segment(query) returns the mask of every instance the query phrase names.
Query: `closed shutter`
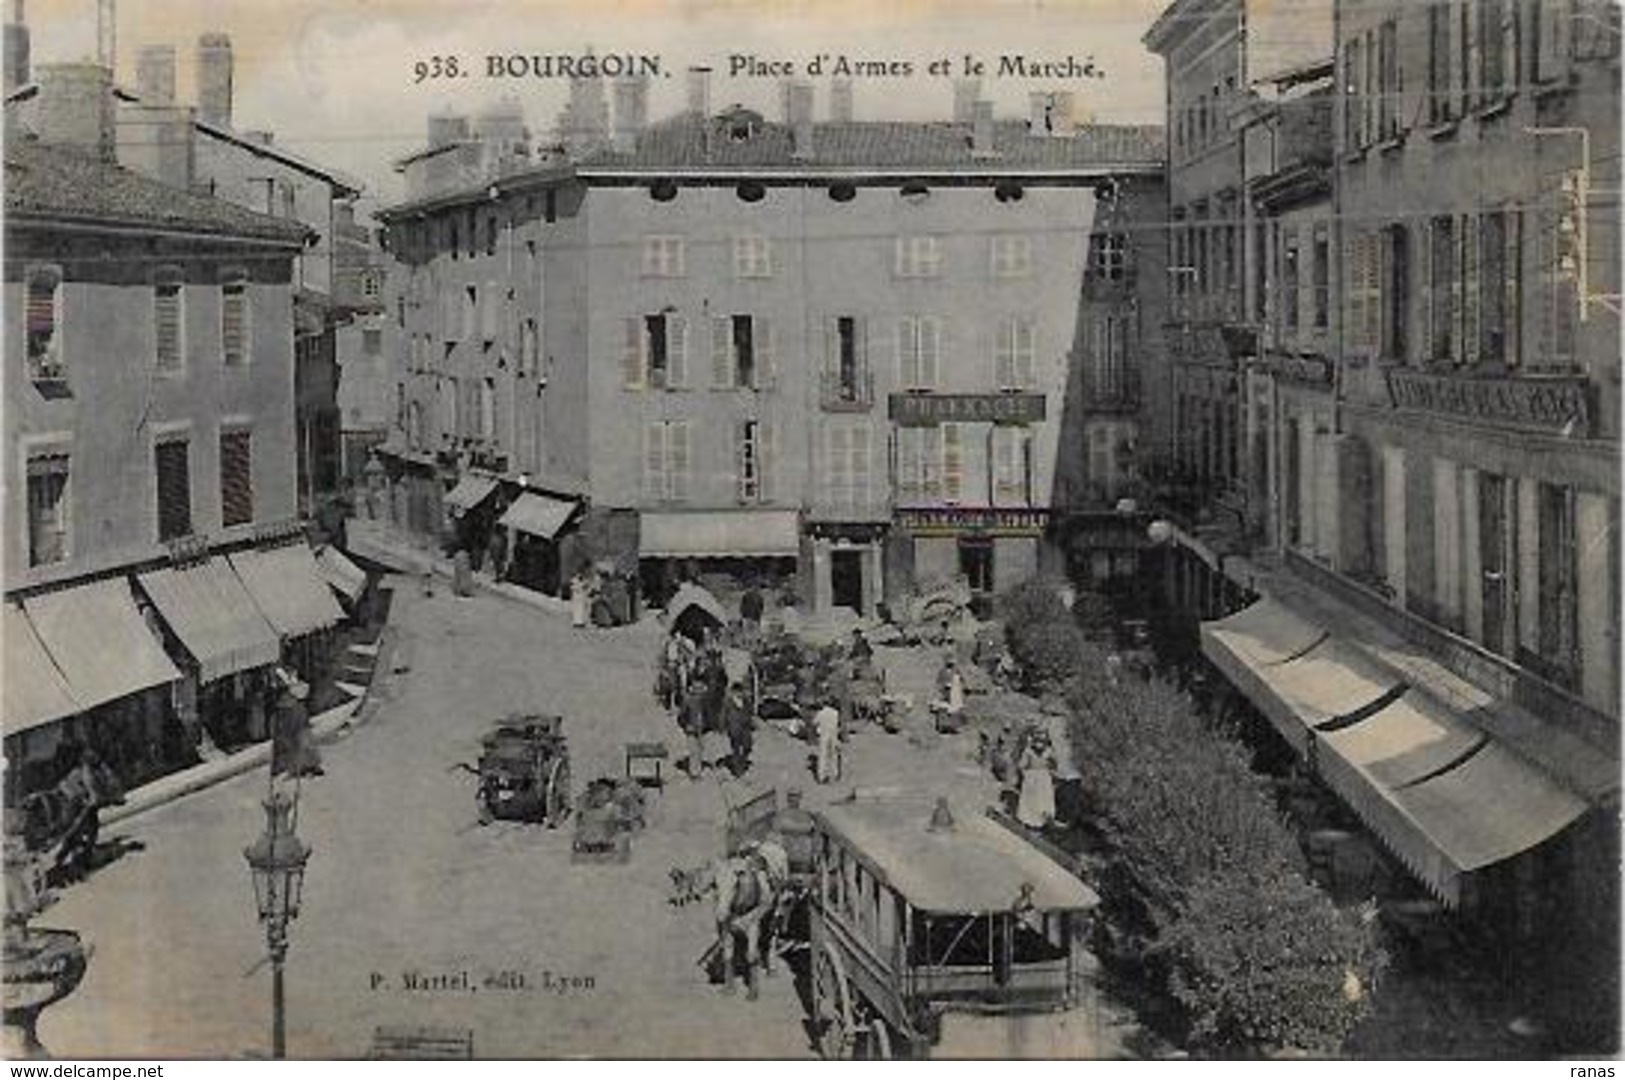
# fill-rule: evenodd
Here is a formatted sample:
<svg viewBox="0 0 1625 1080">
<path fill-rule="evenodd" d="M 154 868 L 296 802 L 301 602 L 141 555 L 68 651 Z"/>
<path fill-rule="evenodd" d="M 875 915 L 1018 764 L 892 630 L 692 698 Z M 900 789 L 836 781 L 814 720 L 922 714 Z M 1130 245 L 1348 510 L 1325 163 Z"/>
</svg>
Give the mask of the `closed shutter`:
<svg viewBox="0 0 1625 1080">
<path fill-rule="evenodd" d="M 944 344 L 944 335 L 941 321 L 934 317 L 921 318 L 919 325 L 919 372 L 922 388 L 933 389 L 937 388 Z"/>
<path fill-rule="evenodd" d="M 173 370 L 179 368 L 181 363 L 181 353 L 182 285 L 177 281 L 164 280 L 154 284 L 154 365 L 161 370 Z"/>
<path fill-rule="evenodd" d="M 1537 7 L 1534 21 L 1536 37 L 1534 69 L 1536 79 L 1542 81 L 1559 79 L 1567 75 L 1570 52 L 1572 9 L 1572 0 L 1535 0 Z"/>
<path fill-rule="evenodd" d="M 1522 360 L 1522 343 L 1523 331 L 1521 283 L 1523 277 L 1522 246 L 1523 213 L 1516 209 L 1508 209 L 1503 214 L 1503 244 L 1504 299 L 1503 304 L 1504 350 L 1503 361 L 1509 367 L 1518 367 Z"/>
<path fill-rule="evenodd" d="M 646 384 L 646 365 L 644 328 L 642 317 L 630 316 L 623 319 L 623 343 L 622 366 L 624 388 L 631 390 L 642 389 Z"/>
<path fill-rule="evenodd" d="M 919 497 L 921 489 L 920 476 L 920 434 L 927 429 L 909 428 L 899 428 L 896 434 L 896 484 L 898 501 L 905 502 Z"/>
<path fill-rule="evenodd" d="M 753 342 L 755 350 L 755 389 L 771 389 L 776 383 L 776 352 L 775 327 L 768 318 L 758 316 L 753 319 Z"/>
<path fill-rule="evenodd" d="M 776 497 L 777 486 L 775 473 L 777 468 L 776 425 L 764 420 L 758 422 L 757 431 L 758 482 L 759 500 L 763 503 L 771 503 Z"/>
<path fill-rule="evenodd" d="M 248 287 L 245 281 L 227 281 L 222 285 L 221 312 L 222 359 L 227 366 L 239 365 L 247 360 L 248 322 Z"/>
<path fill-rule="evenodd" d="M 859 399 L 868 402 L 873 395 L 872 370 L 870 366 L 869 321 L 863 317 L 855 317 L 853 327 L 855 359 L 856 388 Z"/>
<path fill-rule="evenodd" d="M 1364 337 L 1365 323 L 1365 270 L 1366 266 L 1365 247 L 1367 240 L 1365 232 L 1358 232 L 1351 235 L 1346 251 L 1346 261 L 1348 286 L 1347 320 L 1352 344 L 1362 348 L 1368 344 Z M 1278 332 L 1280 325 L 1280 313 L 1277 305 L 1274 321 Z"/>
<path fill-rule="evenodd" d="M 1016 321 L 1011 317 L 1000 322 L 995 332 L 994 349 L 995 385 L 1000 389 L 1012 389 L 1017 385 L 1016 381 L 1014 355 L 1014 341 Z"/>
<path fill-rule="evenodd" d="M 687 371 L 686 323 L 682 317 L 669 315 L 665 317 L 667 357 L 667 388 L 684 388 L 688 386 Z"/>
<path fill-rule="evenodd" d="M 1001 500 L 1020 496 L 1020 440 L 1021 428 L 996 426 L 991 431 L 992 439 L 994 495 Z"/>
<path fill-rule="evenodd" d="M 1476 215 L 1467 215 L 1462 218 L 1462 356 L 1465 364 L 1472 365 L 1478 362 L 1480 351 L 1480 221 Z"/>
<path fill-rule="evenodd" d="M 919 372 L 920 323 L 912 317 L 902 317 L 897 323 L 896 352 L 899 387 L 905 390 L 922 388 Z"/>
<path fill-rule="evenodd" d="M 655 502 L 664 501 L 667 497 L 666 468 L 666 425 L 658 421 L 647 424 L 644 431 L 644 452 L 643 487 L 646 500 Z"/>
<path fill-rule="evenodd" d="M 690 493 L 690 471 L 691 467 L 689 426 L 687 421 L 672 421 L 667 426 L 667 461 L 669 497 L 675 501 L 688 500 Z"/>
<path fill-rule="evenodd" d="M 733 423 L 732 441 L 735 463 L 736 499 L 742 503 L 755 501 L 759 492 L 759 461 L 756 447 L 752 437 L 752 421 L 740 420 Z"/>
<path fill-rule="evenodd" d="M 851 500 L 851 484 L 850 461 L 848 453 L 848 429 L 840 424 L 831 423 L 826 429 L 826 445 L 825 468 L 827 497 L 833 506 L 846 506 Z"/>
<path fill-rule="evenodd" d="M 946 501 L 959 501 L 963 496 L 963 450 L 961 425 L 953 422 L 940 425 L 942 448 L 942 498 Z"/>
<path fill-rule="evenodd" d="M 1373 232 L 1366 236 L 1366 278 L 1365 336 L 1368 344 L 1373 350 L 1380 348 L 1382 340 L 1381 334 L 1383 313 L 1381 299 L 1384 240 L 1381 233 Z"/>
<path fill-rule="evenodd" d="M 871 432 L 868 425 L 851 428 L 849 434 L 850 470 L 852 491 L 851 502 L 856 507 L 865 507 L 871 502 L 870 481 L 872 469 L 871 454 Z"/>
<path fill-rule="evenodd" d="M 220 441 L 220 469 L 222 512 L 222 524 L 227 527 L 244 524 L 253 521 L 252 473 L 251 468 L 251 434 L 247 431 L 221 432 Z"/>
<path fill-rule="evenodd" d="M 719 316 L 711 319 L 712 386 L 717 389 L 732 389 L 735 383 L 734 352 L 731 317 Z"/>
<path fill-rule="evenodd" d="M 159 540 L 164 541 L 190 535 L 192 531 L 190 514 L 189 447 L 185 440 L 172 440 L 157 444 L 155 451 L 155 467 L 157 483 Z"/>
</svg>

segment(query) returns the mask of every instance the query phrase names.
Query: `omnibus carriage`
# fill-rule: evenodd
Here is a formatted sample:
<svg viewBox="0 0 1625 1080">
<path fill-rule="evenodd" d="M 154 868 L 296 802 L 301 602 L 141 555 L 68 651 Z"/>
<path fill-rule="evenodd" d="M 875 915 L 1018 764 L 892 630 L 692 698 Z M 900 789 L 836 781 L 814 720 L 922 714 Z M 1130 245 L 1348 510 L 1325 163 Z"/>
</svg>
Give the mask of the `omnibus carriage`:
<svg viewBox="0 0 1625 1080">
<path fill-rule="evenodd" d="M 811 892 L 809 925 L 814 1030 L 824 1056 L 1004 1058 L 1100 1056 L 1084 989 L 1087 923 L 1099 897 L 1075 875 L 989 816 L 916 799 L 853 799 L 816 812 L 817 873 Z"/>
</svg>

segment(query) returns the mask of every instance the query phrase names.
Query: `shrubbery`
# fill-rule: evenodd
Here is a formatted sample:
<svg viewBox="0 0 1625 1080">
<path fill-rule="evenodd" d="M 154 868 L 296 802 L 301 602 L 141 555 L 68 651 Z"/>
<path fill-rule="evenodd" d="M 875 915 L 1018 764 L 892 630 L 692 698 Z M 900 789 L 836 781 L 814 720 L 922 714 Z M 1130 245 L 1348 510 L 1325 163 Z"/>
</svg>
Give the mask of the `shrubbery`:
<svg viewBox="0 0 1625 1080">
<path fill-rule="evenodd" d="M 1001 598 L 1009 646 L 1037 688 L 1064 693 L 1073 712 L 1072 739 L 1088 802 L 1114 865 L 1101 885 L 1110 918 L 1130 925 L 1136 958 L 1162 981 L 1187 1020 L 1190 1049 L 1229 1056 L 1286 1047 L 1335 1054 L 1363 1014 L 1368 999 L 1352 990 L 1369 987 L 1382 962 L 1373 927 L 1339 910 L 1307 877 L 1300 850 L 1240 743 L 1204 722 L 1187 696 L 1166 681 L 1113 673 L 1106 650 L 1084 639 L 1051 588 L 1029 582 Z"/>
</svg>

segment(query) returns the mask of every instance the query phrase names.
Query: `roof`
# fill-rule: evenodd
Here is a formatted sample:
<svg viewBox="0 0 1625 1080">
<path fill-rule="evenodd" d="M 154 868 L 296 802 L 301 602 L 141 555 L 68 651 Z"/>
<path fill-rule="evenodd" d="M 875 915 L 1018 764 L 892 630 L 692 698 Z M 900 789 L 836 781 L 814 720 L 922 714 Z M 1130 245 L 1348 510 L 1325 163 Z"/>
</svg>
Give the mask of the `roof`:
<svg viewBox="0 0 1625 1080">
<path fill-rule="evenodd" d="M 1128 164 L 1162 165 L 1165 153 L 1163 128 L 1157 125 L 1083 125 L 1067 136 L 1033 135 L 1024 120 L 1002 119 L 993 124 L 992 154 L 973 153 L 971 125 L 947 122 L 887 121 L 814 122 L 810 153 L 797 156 L 791 126 L 752 117 L 753 133 L 744 139 L 732 138 L 728 116 L 706 117 L 683 113 L 646 127 L 639 135 L 632 151 L 605 146 L 588 154 L 577 164 L 579 173 L 689 169 L 758 173 L 781 170 L 798 173 L 872 168 L 930 174 L 1076 171 Z"/>
<path fill-rule="evenodd" d="M 309 231 L 304 225 L 256 213 L 224 201 L 165 185 L 74 148 L 40 143 L 35 138 L 9 140 L 4 150 L 5 210 L 8 217 L 40 218 L 121 228 L 150 228 L 302 246 Z"/>
<path fill-rule="evenodd" d="M 933 808 L 929 800 L 917 798 L 875 798 L 837 803 L 816 813 L 829 831 L 847 840 L 915 909 L 943 913 L 977 913 L 1012 909 L 1025 883 L 1034 886 L 1033 904 L 1040 910 L 1093 909 L 1100 899 L 1088 885 L 1014 832 L 977 811 L 954 807 L 954 824 L 949 830 L 929 831 Z"/>
<path fill-rule="evenodd" d="M 194 126 L 197 131 L 245 149 L 259 156 L 273 159 L 308 175 L 327 182 L 341 195 L 361 195 L 365 189 L 363 183 L 333 168 L 316 164 L 309 159 L 274 144 L 256 140 L 232 129 L 200 120 L 194 120 Z"/>
</svg>

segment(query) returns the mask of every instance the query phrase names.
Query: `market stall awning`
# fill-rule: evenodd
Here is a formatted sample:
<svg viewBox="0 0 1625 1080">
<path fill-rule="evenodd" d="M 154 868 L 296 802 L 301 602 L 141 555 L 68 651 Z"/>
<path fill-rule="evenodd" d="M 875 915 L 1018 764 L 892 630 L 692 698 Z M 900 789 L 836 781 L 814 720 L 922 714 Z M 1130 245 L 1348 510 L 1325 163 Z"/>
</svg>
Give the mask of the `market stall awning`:
<svg viewBox="0 0 1625 1080">
<path fill-rule="evenodd" d="M 479 505 L 495 491 L 498 482 L 493 478 L 475 474 L 465 474 L 445 496 L 444 503 L 458 511 L 468 511 Z"/>
<path fill-rule="evenodd" d="M 63 674 L 75 700 L 86 709 L 180 678 L 180 674 L 138 611 L 127 580 L 119 577 L 25 599 L 22 605 L 43 646 Z"/>
<path fill-rule="evenodd" d="M 209 682 L 233 673 L 276 663 L 280 657 L 280 642 L 276 631 L 260 613 L 252 597 L 225 559 L 211 558 L 193 565 L 159 570 L 140 575 L 137 579 L 173 632 L 198 663 L 200 681 Z"/>
<path fill-rule="evenodd" d="M 501 517 L 499 524 L 544 539 L 553 539 L 568 521 L 578 504 L 573 501 L 557 499 L 539 494 L 526 492 L 520 495 Z"/>
<path fill-rule="evenodd" d="M 4 605 L 3 624 L 0 629 L 4 636 L 4 670 L 0 672 L 0 726 L 8 737 L 75 714 L 82 711 L 64 677 L 39 639 L 23 610 L 10 603 Z"/>
<path fill-rule="evenodd" d="M 323 577 L 330 587 L 352 603 L 358 600 L 366 588 L 366 573 L 337 548 L 330 545 L 320 548 L 315 555 L 316 563 Z"/>
<path fill-rule="evenodd" d="M 326 584 L 308 547 L 301 542 L 267 550 L 243 551 L 229 555 L 229 561 L 265 618 L 278 633 L 287 637 L 296 637 L 333 626 L 344 619 L 344 614 Z"/>
<path fill-rule="evenodd" d="M 640 554 L 645 557 L 793 557 L 799 553 L 799 516 L 795 510 L 735 511 L 704 511 L 643 514 L 641 518 Z"/>
</svg>

